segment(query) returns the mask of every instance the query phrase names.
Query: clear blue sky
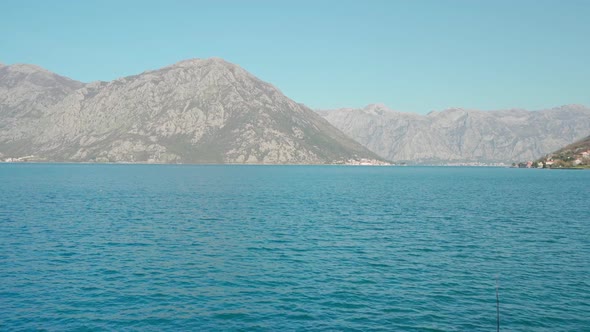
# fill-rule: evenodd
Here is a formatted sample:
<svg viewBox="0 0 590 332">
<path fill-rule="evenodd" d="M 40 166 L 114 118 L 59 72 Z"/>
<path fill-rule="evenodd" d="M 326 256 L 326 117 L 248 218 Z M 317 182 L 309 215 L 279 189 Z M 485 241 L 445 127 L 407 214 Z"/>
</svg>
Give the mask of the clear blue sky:
<svg viewBox="0 0 590 332">
<path fill-rule="evenodd" d="M 497 0 L 367 1 L 244 0 L 240 1 L 123 1 L 98 0 L 94 1 L 52 1 L 2 0 L 0 4 L 0 63 L 32 63 L 80 81 L 108 80 L 157 68 L 188 58 L 221 57 L 242 67 L 279 88 L 288 96 L 313 108 L 361 107 L 367 104 L 381 102 L 396 110 L 421 113 L 453 107 L 484 109 L 521 108 L 538 109 L 573 103 L 590 105 L 590 1 Z"/>
</svg>

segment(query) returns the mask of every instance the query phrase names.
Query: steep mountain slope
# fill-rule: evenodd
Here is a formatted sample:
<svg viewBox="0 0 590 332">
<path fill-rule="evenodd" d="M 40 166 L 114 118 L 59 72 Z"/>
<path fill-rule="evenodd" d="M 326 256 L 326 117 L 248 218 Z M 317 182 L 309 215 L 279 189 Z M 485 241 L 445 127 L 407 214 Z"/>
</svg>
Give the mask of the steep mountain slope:
<svg viewBox="0 0 590 332">
<path fill-rule="evenodd" d="M 573 167 L 584 168 L 590 168 L 590 135 L 584 138 L 550 153 L 536 161 L 537 164 L 542 163 L 547 168 Z"/>
<path fill-rule="evenodd" d="M 575 154 L 573 155 L 586 151 L 590 150 L 590 136 L 588 136 L 571 144 L 554 152 L 553 154 L 557 154 L 570 153 Z"/>
<path fill-rule="evenodd" d="M 83 86 L 83 84 L 55 74 L 33 65 L 19 64 L 8 66 L 0 65 L 0 142 L 24 140 L 27 135 L 29 123 L 48 115 L 52 108 L 59 103 L 70 93 Z M 11 147 L 4 147 L 3 151 Z"/>
<path fill-rule="evenodd" d="M 13 157 L 31 155 L 49 160 L 66 161 L 222 163 L 330 163 L 351 158 L 378 158 L 376 155 L 342 133 L 313 111 L 287 98 L 275 87 L 256 78 L 238 66 L 219 59 L 194 59 L 180 62 L 164 68 L 108 82 L 79 83 L 27 64 L 0 67 L 0 154 Z"/>
<path fill-rule="evenodd" d="M 581 138 L 590 131 L 590 109 L 584 106 L 572 105 L 541 111 L 510 110 L 498 111 L 481 111 L 458 109 L 453 109 L 421 115 L 395 112 L 382 105 L 370 105 L 363 109 L 343 109 L 318 112 L 335 126 L 376 153 L 389 160 L 419 163 L 476 162 L 511 162 L 521 160 L 531 160 Z"/>
</svg>

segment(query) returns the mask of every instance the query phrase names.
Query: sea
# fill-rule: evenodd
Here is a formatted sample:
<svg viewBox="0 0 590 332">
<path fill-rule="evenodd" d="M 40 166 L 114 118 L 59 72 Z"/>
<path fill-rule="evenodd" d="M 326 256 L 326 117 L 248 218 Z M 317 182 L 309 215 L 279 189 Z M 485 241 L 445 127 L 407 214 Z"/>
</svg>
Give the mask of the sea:
<svg viewBox="0 0 590 332">
<path fill-rule="evenodd" d="M 590 331 L 590 171 L 462 167 L 273 166 L 198 165 L 0 164 L 0 331 L 462 331 L 522 331 Z"/>
</svg>

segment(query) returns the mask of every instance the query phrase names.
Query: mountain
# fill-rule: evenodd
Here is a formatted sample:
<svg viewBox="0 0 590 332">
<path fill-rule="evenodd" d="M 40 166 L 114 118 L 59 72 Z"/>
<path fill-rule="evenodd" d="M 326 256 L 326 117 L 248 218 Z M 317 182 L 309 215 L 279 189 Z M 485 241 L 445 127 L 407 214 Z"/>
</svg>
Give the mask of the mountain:
<svg viewBox="0 0 590 332">
<path fill-rule="evenodd" d="M 466 162 L 505 163 L 522 160 L 531 160 L 577 140 L 590 133 L 590 108 L 578 105 L 569 105 L 547 110 L 533 111 L 519 110 L 483 111 L 460 109 L 450 109 L 440 112 L 432 112 L 426 115 L 395 112 L 380 104 L 374 104 L 361 109 L 342 109 L 318 112 L 336 127 L 387 160 L 437 164 Z"/>
<path fill-rule="evenodd" d="M 0 157 L 39 160 L 85 162 L 224 163 L 275 163 L 298 164 L 332 163 L 355 158 L 381 159 L 373 153 L 341 132 L 312 110 L 287 98 L 275 87 L 258 79 L 238 66 L 217 58 L 186 60 L 167 67 L 107 82 L 82 83 L 58 75 L 36 66 L 18 64 L 0 67 Z"/>
<path fill-rule="evenodd" d="M 547 168 L 556 168 L 565 167 L 569 168 L 573 167 L 582 168 L 590 168 L 590 135 L 584 138 L 557 150 L 543 157 L 536 161 L 537 165 L 541 164 Z"/>
</svg>

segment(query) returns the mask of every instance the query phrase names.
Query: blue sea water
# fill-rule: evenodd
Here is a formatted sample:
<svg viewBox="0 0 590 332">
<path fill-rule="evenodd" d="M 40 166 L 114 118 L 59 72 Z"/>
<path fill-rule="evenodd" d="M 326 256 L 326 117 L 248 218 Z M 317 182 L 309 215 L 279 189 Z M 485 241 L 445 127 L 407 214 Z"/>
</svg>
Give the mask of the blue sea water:
<svg viewBox="0 0 590 332">
<path fill-rule="evenodd" d="M 165 330 L 430 331 L 496 331 L 496 279 L 499 284 L 501 329 L 507 331 L 590 331 L 590 172 L 479 168 L 299 166 L 76 165 L 72 164 L 1 164 L 0 169 L 0 330 Z"/>
</svg>

